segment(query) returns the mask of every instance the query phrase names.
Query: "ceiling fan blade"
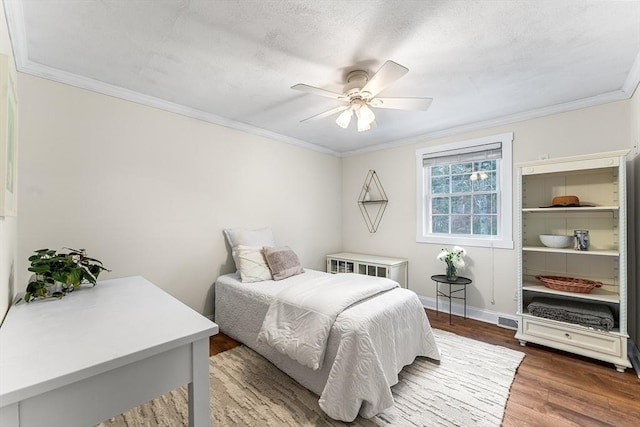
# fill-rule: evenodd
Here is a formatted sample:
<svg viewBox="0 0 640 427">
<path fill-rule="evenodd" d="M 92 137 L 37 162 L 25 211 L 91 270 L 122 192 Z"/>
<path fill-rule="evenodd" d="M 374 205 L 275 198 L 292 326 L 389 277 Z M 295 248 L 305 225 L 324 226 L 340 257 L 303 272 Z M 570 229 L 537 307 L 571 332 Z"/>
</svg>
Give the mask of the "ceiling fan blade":
<svg viewBox="0 0 640 427">
<path fill-rule="evenodd" d="M 369 98 L 373 97 L 397 80 L 406 74 L 409 70 L 405 67 L 393 61 L 388 60 L 384 63 L 376 73 L 365 85 L 360 92 L 367 92 L 371 94 Z"/>
<path fill-rule="evenodd" d="M 316 115 L 310 117 L 305 119 L 301 120 L 301 124 L 303 122 L 315 120 L 324 118 L 345 110 L 349 108 L 351 106 L 349 105 L 343 105 Z"/>
<path fill-rule="evenodd" d="M 319 88 L 311 86 L 304 84 L 297 84 L 293 86 L 292 85 L 291 89 L 297 90 L 326 97 L 339 100 L 343 100 L 347 98 L 342 94 L 340 94 Z"/>
<path fill-rule="evenodd" d="M 403 110 L 420 110 L 424 111 L 428 109 L 434 99 L 430 98 L 405 97 L 399 98 L 381 98 L 372 99 L 369 103 L 370 106 L 376 108 L 398 109 Z"/>
</svg>

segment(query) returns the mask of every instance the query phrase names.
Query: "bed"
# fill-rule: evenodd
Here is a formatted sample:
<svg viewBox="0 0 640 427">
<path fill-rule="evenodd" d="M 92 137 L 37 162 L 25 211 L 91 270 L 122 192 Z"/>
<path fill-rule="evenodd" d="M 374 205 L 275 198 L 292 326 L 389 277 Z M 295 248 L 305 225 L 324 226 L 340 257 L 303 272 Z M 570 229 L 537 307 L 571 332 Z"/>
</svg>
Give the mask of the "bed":
<svg viewBox="0 0 640 427">
<path fill-rule="evenodd" d="M 339 314 L 330 328 L 321 363 L 317 370 L 310 368 L 281 353 L 258 337 L 271 303 L 289 289 L 299 289 L 310 282 L 331 280 L 348 286 L 348 280 L 359 274 L 331 274 L 304 268 L 304 272 L 281 280 L 263 280 L 259 282 L 243 283 L 238 272 L 221 276 L 215 281 L 215 320 L 221 331 L 259 353 L 306 388 L 318 395 L 321 409 L 334 420 L 351 421 L 360 415 L 368 419 L 394 404 L 390 387 L 398 382 L 398 374 L 404 366 L 411 364 L 417 356 L 424 356 L 438 362 L 440 355 L 430 325 L 417 295 L 410 290 L 395 287 L 355 303 Z"/>
</svg>

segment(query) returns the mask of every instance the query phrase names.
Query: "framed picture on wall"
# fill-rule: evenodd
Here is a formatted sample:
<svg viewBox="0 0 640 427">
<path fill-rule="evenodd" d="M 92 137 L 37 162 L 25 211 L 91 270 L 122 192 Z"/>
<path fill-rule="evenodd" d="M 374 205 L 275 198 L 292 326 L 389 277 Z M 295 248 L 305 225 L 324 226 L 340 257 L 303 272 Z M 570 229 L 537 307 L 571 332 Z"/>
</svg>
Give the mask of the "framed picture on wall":
<svg viewBox="0 0 640 427">
<path fill-rule="evenodd" d="M 17 100 L 15 88 L 11 75 L 9 65 L 9 58 L 5 55 L 0 55 L 0 216 L 15 216 L 17 213 Z"/>
</svg>

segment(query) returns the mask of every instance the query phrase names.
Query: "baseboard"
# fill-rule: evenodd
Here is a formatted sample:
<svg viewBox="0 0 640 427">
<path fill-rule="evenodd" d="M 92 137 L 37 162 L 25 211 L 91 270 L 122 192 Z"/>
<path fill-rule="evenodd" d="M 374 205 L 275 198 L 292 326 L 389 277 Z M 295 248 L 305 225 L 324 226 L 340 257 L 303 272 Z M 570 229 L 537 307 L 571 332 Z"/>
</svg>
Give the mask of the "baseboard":
<svg viewBox="0 0 640 427">
<path fill-rule="evenodd" d="M 499 318 L 505 318 L 511 320 L 517 324 L 518 318 L 514 315 L 501 313 L 489 310 L 472 307 L 467 305 L 466 311 L 468 318 L 481 321 L 499 326 L 504 327 L 504 322 L 499 322 Z M 435 298 L 418 295 L 421 302 L 424 307 L 429 309 L 436 310 L 436 302 Z M 452 314 L 459 316 L 464 316 L 464 305 L 453 301 L 451 307 Z M 445 298 L 443 298 L 438 300 L 439 311 L 443 313 L 449 313 L 449 301 Z"/>
<path fill-rule="evenodd" d="M 630 338 L 627 343 L 628 343 L 628 356 L 637 375 L 640 379 L 640 350 L 637 345 Z"/>
</svg>

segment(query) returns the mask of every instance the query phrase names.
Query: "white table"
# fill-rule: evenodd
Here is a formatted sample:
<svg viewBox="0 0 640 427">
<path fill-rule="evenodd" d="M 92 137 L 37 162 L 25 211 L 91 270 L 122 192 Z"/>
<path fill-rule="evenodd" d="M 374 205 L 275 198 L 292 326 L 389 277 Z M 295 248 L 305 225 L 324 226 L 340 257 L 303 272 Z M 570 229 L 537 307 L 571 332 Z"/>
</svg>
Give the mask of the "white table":
<svg viewBox="0 0 640 427">
<path fill-rule="evenodd" d="M 83 287 L 59 300 L 40 300 L 11 307 L 0 330 L 0 426 L 5 427 L 88 427 L 188 383 L 189 399 L 189 423 L 191 427 L 210 426 L 209 367 L 209 337 L 218 333 L 218 326 L 142 277 L 130 277 L 99 282 L 95 287 Z"/>
</svg>

